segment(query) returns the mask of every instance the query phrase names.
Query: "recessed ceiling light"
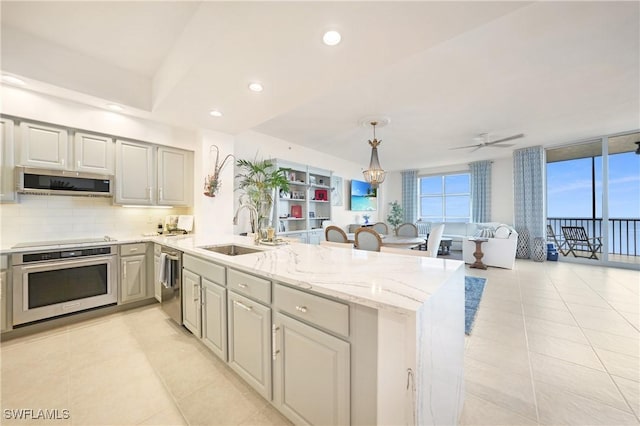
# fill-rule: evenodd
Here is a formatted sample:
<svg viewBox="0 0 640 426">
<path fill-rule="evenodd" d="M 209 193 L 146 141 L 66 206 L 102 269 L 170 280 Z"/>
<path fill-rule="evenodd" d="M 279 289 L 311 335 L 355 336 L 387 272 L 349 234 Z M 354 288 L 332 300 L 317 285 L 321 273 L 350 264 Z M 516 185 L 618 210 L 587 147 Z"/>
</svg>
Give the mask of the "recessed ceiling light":
<svg viewBox="0 0 640 426">
<path fill-rule="evenodd" d="M 249 90 L 253 91 L 254 92 L 261 92 L 263 91 L 263 87 L 261 83 L 253 82 L 249 84 Z"/>
<path fill-rule="evenodd" d="M 3 75 L 2 77 L 2 81 L 9 84 L 20 85 L 26 85 L 26 83 L 22 80 L 16 77 L 8 75 Z"/>
<path fill-rule="evenodd" d="M 124 110 L 124 108 L 119 105 L 115 104 L 107 104 L 107 108 L 113 111 L 115 111 L 119 112 Z"/>
<path fill-rule="evenodd" d="M 340 33 L 334 30 L 331 30 L 326 32 L 323 36 L 323 41 L 326 45 L 331 46 L 337 45 L 341 41 L 341 37 Z"/>
<path fill-rule="evenodd" d="M 216 110 L 211 110 L 209 114 L 214 117 L 221 117 L 223 115 L 220 111 Z"/>
</svg>

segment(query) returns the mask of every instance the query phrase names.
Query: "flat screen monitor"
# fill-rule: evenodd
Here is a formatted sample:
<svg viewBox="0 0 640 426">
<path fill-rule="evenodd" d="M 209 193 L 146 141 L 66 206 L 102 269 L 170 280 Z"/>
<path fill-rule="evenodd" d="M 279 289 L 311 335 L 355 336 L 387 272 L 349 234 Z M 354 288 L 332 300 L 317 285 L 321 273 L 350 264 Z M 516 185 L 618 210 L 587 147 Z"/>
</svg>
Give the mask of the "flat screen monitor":
<svg viewBox="0 0 640 426">
<path fill-rule="evenodd" d="M 351 182 L 351 211 L 377 211 L 377 189 L 372 187 L 369 183 L 363 181 L 353 180 Z"/>
</svg>

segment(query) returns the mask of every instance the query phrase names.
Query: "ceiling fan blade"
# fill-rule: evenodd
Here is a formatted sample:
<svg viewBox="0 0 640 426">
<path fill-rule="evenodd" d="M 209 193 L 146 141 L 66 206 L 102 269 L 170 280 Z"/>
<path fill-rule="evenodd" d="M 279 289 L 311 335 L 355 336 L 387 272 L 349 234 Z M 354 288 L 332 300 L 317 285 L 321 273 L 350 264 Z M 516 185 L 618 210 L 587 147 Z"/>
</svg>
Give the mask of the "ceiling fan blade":
<svg viewBox="0 0 640 426">
<path fill-rule="evenodd" d="M 487 145 L 492 145 L 497 143 L 504 142 L 519 138 L 524 137 L 524 134 L 518 134 L 512 136 L 497 140 L 491 142 L 487 142 Z"/>
<path fill-rule="evenodd" d="M 475 145 L 466 146 L 450 148 L 448 149 L 452 150 L 463 149 L 472 148 L 476 147 L 479 148 L 483 145 L 481 144 L 477 144 Z"/>
<path fill-rule="evenodd" d="M 514 144 L 503 144 L 497 145 L 498 144 L 494 145 L 491 146 L 495 147 L 511 147 L 516 145 Z"/>
<path fill-rule="evenodd" d="M 468 152 L 471 153 L 472 153 L 478 150 L 484 146 L 482 145 L 480 145 L 478 146 L 472 150 Z"/>
</svg>

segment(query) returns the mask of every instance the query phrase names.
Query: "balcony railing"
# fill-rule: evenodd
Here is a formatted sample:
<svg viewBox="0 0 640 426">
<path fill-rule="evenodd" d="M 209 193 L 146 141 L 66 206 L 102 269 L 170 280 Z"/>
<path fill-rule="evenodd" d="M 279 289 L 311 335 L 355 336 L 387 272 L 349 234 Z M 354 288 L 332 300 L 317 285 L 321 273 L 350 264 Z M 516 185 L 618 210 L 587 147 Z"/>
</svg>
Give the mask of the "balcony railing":
<svg viewBox="0 0 640 426">
<path fill-rule="evenodd" d="M 636 256 L 640 255 L 640 218 L 610 218 L 608 222 L 608 233 L 609 237 L 608 246 L 608 254 L 614 254 Z M 547 218 L 547 224 L 551 225 L 557 237 L 563 238 L 561 226 L 583 226 L 590 238 L 598 237 L 602 238 L 602 218 Z M 601 248 L 598 252 L 602 252 Z"/>
</svg>

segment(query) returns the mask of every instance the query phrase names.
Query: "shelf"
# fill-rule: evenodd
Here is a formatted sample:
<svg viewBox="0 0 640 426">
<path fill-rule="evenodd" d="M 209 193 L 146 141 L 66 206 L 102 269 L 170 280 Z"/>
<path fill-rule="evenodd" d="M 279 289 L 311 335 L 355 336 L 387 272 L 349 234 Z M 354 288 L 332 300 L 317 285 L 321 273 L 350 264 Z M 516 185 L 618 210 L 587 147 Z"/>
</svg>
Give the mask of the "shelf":
<svg viewBox="0 0 640 426">
<path fill-rule="evenodd" d="M 286 218 L 280 218 L 277 220 L 297 221 L 301 221 L 306 219 L 304 218 L 296 218 L 288 217 Z"/>
<path fill-rule="evenodd" d="M 330 189 L 331 187 L 327 185 L 319 184 L 310 184 L 310 187 L 315 188 Z"/>
<path fill-rule="evenodd" d="M 326 200 L 309 200 L 310 202 L 319 203 L 327 203 L 330 201 Z"/>
<path fill-rule="evenodd" d="M 288 181 L 289 185 L 308 186 L 307 185 L 305 182 L 293 181 Z"/>
<path fill-rule="evenodd" d="M 329 217 L 311 217 L 308 219 L 313 220 L 328 220 L 331 218 Z"/>
<path fill-rule="evenodd" d="M 302 199 L 286 198 L 279 198 L 280 201 L 299 201 L 303 202 L 307 200 L 306 199 Z"/>
</svg>

